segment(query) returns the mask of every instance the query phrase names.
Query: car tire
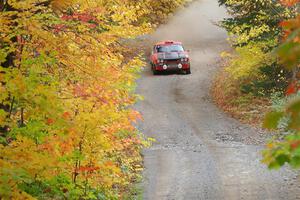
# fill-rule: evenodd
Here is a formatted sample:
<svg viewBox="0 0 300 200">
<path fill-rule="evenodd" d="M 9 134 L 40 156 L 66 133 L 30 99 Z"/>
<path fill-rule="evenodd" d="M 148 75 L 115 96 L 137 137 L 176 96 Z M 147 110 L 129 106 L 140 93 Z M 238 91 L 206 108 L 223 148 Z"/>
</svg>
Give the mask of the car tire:
<svg viewBox="0 0 300 200">
<path fill-rule="evenodd" d="M 185 70 L 185 74 L 191 74 L 191 70 L 190 69 L 186 69 L 188 70 Z"/>
<path fill-rule="evenodd" d="M 154 69 L 156 68 L 154 66 L 151 62 L 151 69 L 153 73 L 153 75 L 158 75 L 158 71 Z"/>
<path fill-rule="evenodd" d="M 153 70 L 153 75 L 158 75 L 159 73 L 157 70 L 153 69 L 152 72 Z"/>
</svg>

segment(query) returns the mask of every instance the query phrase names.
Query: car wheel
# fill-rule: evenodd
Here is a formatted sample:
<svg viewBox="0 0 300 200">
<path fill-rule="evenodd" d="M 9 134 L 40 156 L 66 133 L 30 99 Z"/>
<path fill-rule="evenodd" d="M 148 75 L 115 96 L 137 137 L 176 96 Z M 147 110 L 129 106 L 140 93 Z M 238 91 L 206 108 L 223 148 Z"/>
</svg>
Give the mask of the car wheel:
<svg viewBox="0 0 300 200">
<path fill-rule="evenodd" d="M 158 75 L 159 72 L 157 70 L 156 71 L 154 66 L 151 62 L 151 67 L 153 74 L 154 75 Z"/>
<path fill-rule="evenodd" d="M 186 75 L 187 74 L 191 74 L 191 70 L 190 69 L 186 69 L 188 70 L 185 70 Z"/>
<path fill-rule="evenodd" d="M 158 75 L 159 73 L 157 70 L 153 69 L 152 72 L 153 70 L 153 75 Z"/>
</svg>

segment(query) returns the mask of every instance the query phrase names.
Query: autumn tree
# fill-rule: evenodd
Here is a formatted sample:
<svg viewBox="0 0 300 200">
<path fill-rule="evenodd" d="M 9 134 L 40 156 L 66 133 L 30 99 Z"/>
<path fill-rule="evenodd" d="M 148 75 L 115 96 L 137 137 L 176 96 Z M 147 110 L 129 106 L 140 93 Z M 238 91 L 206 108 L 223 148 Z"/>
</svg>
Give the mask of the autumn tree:
<svg viewBox="0 0 300 200">
<path fill-rule="evenodd" d="M 281 167 L 287 163 L 295 168 L 300 168 L 300 131 L 300 117 L 299 80 L 299 76 L 296 74 L 286 91 L 286 97 L 281 100 L 281 102 L 274 102 L 273 111 L 267 114 L 264 124 L 265 127 L 274 130 L 278 130 L 279 138 L 273 140 L 269 142 L 266 149 L 263 153 L 264 158 L 263 162 L 267 164 L 272 169 L 276 169 Z M 289 70 L 294 71 L 298 71 L 300 53 L 299 49 L 300 45 L 299 40 L 300 36 L 299 34 L 300 24 L 299 22 L 300 16 L 298 16 L 293 19 L 282 21 L 279 25 L 285 30 L 284 41 L 275 51 L 279 58 L 281 63 Z M 299 0 L 291 1 L 283 0 L 281 3 L 288 7 L 293 6 L 299 7 Z"/>
<path fill-rule="evenodd" d="M 134 93 L 136 79 L 143 63 L 141 55 L 137 53 L 128 55 L 129 48 L 126 44 L 126 40 L 148 32 L 157 19 L 150 19 L 149 15 L 155 15 L 155 9 L 148 7 L 154 1 L 112 0 L 99 1 L 93 0 L 46 0 L 42 1 L 34 0 L 1 0 L 0 5 L 0 154 L 0 196 L 4 199 L 24 199 L 28 198 L 51 199 L 116 199 L 125 198 L 130 192 L 131 185 L 139 179 L 139 173 L 142 168 L 140 150 L 143 146 L 149 144 L 133 124 L 142 117 L 129 107 L 140 97 Z M 160 3 L 156 2 L 155 6 L 169 6 L 171 0 Z M 170 11 L 162 16 L 172 13 L 177 7 L 164 8 Z M 183 5 L 184 1 L 178 1 L 177 6 Z"/>
<path fill-rule="evenodd" d="M 236 50 L 230 57 L 229 65 L 227 68 L 227 72 L 231 75 L 232 79 L 240 83 L 240 90 L 245 93 L 250 93 L 256 96 L 269 96 L 276 92 L 283 92 L 289 82 L 291 75 L 277 60 L 272 52 L 279 44 L 284 32 L 278 24 L 282 21 L 294 17 L 296 12 L 295 7 L 287 7 L 280 4 L 280 1 L 267 0 L 245 0 L 239 1 L 219 0 L 220 4 L 226 7 L 231 17 L 226 19 L 221 22 L 221 26 L 225 28 L 228 31 L 230 40 L 232 45 Z"/>
</svg>

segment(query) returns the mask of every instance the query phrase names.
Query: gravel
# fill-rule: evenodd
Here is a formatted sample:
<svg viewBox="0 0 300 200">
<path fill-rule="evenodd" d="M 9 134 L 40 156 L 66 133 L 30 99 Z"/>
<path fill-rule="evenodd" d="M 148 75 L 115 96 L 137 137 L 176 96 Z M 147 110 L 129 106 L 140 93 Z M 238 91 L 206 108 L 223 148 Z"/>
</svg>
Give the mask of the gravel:
<svg viewBox="0 0 300 200">
<path fill-rule="evenodd" d="M 143 114 L 144 120 L 137 126 L 146 136 L 155 138 L 157 141 L 151 148 L 143 150 L 145 166 L 144 179 L 144 199 L 154 200 L 185 199 L 189 200 L 200 199 L 226 199 L 230 200 L 239 199 L 273 199 L 296 199 L 300 197 L 299 180 L 296 172 L 286 167 L 277 171 L 270 171 L 260 162 L 263 145 L 270 136 L 269 134 L 242 124 L 221 112 L 213 103 L 209 92 L 213 78 L 219 67 L 219 56 L 222 51 L 229 48 L 226 39 L 226 33 L 212 23 L 226 16 L 223 8 L 219 8 L 216 0 L 200 0 L 194 2 L 188 7 L 180 11 L 152 35 L 145 39 L 151 43 L 161 40 L 170 39 L 179 40 L 184 43 L 186 48 L 191 50 L 190 54 L 192 67 L 192 75 L 170 74 L 153 76 L 150 70 L 150 66 L 145 67 L 141 77 L 138 81 L 138 93 L 144 96 L 145 100 L 138 103 L 135 108 Z"/>
</svg>

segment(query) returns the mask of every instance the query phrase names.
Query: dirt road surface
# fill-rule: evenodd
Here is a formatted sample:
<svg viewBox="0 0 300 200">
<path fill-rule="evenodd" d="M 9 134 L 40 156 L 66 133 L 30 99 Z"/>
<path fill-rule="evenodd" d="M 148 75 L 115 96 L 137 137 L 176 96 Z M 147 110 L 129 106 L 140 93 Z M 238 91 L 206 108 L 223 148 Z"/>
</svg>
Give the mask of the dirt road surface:
<svg viewBox="0 0 300 200">
<path fill-rule="evenodd" d="M 212 102 L 209 91 L 214 75 L 218 69 L 220 52 L 227 48 L 226 33 L 213 24 L 225 16 L 224 8 L 219 8 L 216 0 L 199 0 L 177 13 L 167 24 L 160 27 L 151 37 L 152 42 L 168 39 L 178 40 L 182 41 L 187 49 L 191 50 L 190 54 L 192 61 L 192 75 L 186 75 L 173 74 L 153 76 L 148 65 L 138 83 L 138 93 L 144 96 L 145 100 L 138 103 L 135 107 L 144 115 L 144 121 L 139 125 L 139 129 L 149 137 L 154 137 L 157 141 L 151 148 L 144 150 L 145 162 L 144 199 L 155 200 L 184 200 L 205 199 L 213 200 L 224 199 L 232 200 L 249 199 L 258 200 L 295 199 L 300 198 L 300 190 L 296 174 L 287 167 L 279 171 L 269 171 L 260 161 L 260 152 L 266 139 L 261 131 L 243 125 L 222 113 Z"/>
</svg>

